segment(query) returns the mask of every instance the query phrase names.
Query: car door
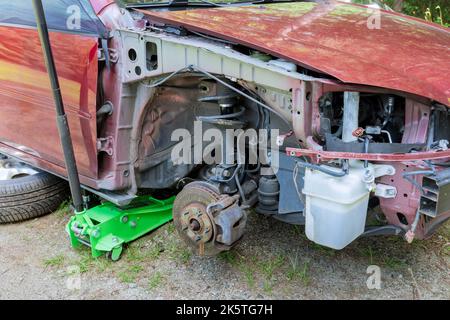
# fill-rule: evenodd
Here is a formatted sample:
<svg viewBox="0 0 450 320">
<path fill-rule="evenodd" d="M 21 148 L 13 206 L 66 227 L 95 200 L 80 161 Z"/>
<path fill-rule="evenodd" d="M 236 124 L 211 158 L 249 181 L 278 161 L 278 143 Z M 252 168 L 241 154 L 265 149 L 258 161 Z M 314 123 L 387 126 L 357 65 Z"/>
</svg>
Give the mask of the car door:
<svg viewBox="0 0 450 320">
<path fill-rule="evenodd" d="M 42 168 L 65 175 L 64 159 L 56 125 L 55 108 L 51 89 L 38 34 L 31 0 L 10 1 L 0 0 L 0 151 L 24 159 Z M 69 121 L 75 153 L 80 175 L 90 179 L 96 179 L 98 170 L 96 144 L 96 118 L 98 63 L 98 39 L 106 33 L 104 27 L 95 15 L 88 0 L 42 0 L 50 33 L 50 38 L 64 102 Z"/>
</svg>

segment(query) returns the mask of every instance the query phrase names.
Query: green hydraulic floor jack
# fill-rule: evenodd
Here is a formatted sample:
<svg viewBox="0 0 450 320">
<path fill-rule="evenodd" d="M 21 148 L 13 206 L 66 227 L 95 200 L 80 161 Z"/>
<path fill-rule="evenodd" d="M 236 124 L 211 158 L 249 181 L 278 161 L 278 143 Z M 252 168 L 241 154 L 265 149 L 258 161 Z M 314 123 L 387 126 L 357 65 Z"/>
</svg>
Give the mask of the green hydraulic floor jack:
<svg viewBox="0 0 450 320">
<path fill-rule="evenodd" d="M 70 236 L 72 246 L 76 248 L 82 245 L 86 245 L 91 248 L 92 256 L 95 258 L 105 254 L 115 262 L 120 258 L 124 244 L 128 243 L 169 222 L 172 218 L 172 212 L 174 197 L 166 200 L 159 200 L 149 197 L 140 197 L 130 205 L 128 207 L 120 208 L 108 202 L 76 214 L 71 219 L 67 226 L 67 231 Z"/>
<path fill-rule="evenodd" d="M 33 5 L 44 58 L 48 73 L 55 104 L 56 120 L 65 162 L 66 170 L 71 192 L 75 215 L 70 221 L 67 228 L 71 240 L 72 246 L 77 247 L 84 244 L 91 247 L 93 257 L 97 257 L 104 253 L 108 254 L 115 262 L 120 258 L 124 245 L 172 220 L 172 209 L 174 198 L 162 201 L 149 197 L 140 197 L 127 208 L 119 208 L 111 203 L 105 203 L 91 209 L 85 209 L 75 156 L 67 117 L 65 110 L 55 64 L 42 0 L 33 0 Z"/>
</svg>

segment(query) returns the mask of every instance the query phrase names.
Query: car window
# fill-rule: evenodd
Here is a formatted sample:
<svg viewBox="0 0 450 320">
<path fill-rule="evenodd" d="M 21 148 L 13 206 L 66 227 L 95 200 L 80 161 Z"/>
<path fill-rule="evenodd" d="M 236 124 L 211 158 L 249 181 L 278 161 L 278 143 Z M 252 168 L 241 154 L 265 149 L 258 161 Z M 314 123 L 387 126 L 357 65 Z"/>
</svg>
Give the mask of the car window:
<svg viewBox="0 0 450 320">
<path fill-rule="evenodd" d="M 42 0 L 49 29 L 53 30 L 64 31 L 87 34 L 103 34 L 104 28 L 99 20 L 96 16 L 89 1 L 87 0 Z M 32 0 L 18 0 L 14 1 L 6 0 L 0 0 L 0 24 L 36 27 L 36 25 L 33 7 Z"/>
</svg>

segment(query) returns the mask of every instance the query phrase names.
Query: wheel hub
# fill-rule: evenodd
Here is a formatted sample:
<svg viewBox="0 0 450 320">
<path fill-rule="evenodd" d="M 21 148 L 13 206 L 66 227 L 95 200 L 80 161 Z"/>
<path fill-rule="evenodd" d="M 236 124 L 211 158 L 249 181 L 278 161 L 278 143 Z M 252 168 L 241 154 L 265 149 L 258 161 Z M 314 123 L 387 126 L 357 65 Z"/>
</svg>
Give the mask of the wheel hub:
<svg viewBox="0 0 450 320">
<path fill-rule="evenodd" d="M 35 170 L 21 162 L 14 160 L 10 158 L 3 157 L 0 161 L 0 181 L 3 181 L 15 179 L 36 174 L 39 172 Z"/>
<path fill-rule="evenodd" d="M 215 228 L 214 217 L 208 214 L 206 209 L 209 204 L 218 201 L 220 198 L 218 191 L 208 184 L 203 182 L 194 182 L 185 187 L 181 193 L 177 197 L 174 204 L 173 216 L 175 226 L 182 239 L 197 253 L 201 255 L 214 255 L 224 250 L 222 246 L 216 243 L 215 238 L 217 233 Z"/>
<path fill-rule="evenodd" d="M 196 242 L 197 243 L 201 242 L 205 243 L 211 240 L 213 233 L 213 224 L 209 216 L 203 207 L 197 204 L 193 204 L 186 207 L 184 212 L 180 219 L 182 231 L 186 233 L 187 237 Z"/>
<path fill-rule="evenodd" d="M 224 251 L 230 250 L 241 237 L 245 223 L 245 216 L 236 202 L 237 198 L 221 194 L 216 186 L 203 181 L 196 181 L 186 186 L 178 195 L 174 203 L 173 216 L 175 226 L 182 239 L 198 254 L 212 256 Z"/>
</svg>

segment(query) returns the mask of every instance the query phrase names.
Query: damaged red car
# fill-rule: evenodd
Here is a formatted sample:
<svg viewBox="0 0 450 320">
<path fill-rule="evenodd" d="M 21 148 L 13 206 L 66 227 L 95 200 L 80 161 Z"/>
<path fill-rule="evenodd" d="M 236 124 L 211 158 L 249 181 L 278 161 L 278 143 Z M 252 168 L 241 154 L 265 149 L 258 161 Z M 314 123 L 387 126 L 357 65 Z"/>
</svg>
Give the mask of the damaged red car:
<svg viewBox="0 0 450 320">
<path fill-rule="evenodd" d="M 43 0 L 62 95 L 68 116 L 79 177 L 84 190 L 119 207 L 128 206 L 139 194 L 176 195 L 172 217 L 180 236 L 198 253 L 212 255 L 232 248 L 244 235 L 250 210 L 290 224 L 305 225 L 306 236 L 314 243 L 341 250 L 360 236 L 390 235 L 403 236 L 407 241 L 429 238 L 450 216 L 450 32 L 447 28 L 381 8 L 334 1 L 267 1 L 216 3 L 205 1 L 174 0 L 168 3 L 102 0 Z M 16 222 L 54 211 L 67 196 L 66 169 L 55 120 L 54 103 L 30 0 L 0 3 L 0 223 Z M 378 223 L 368 223 L 372 215 Z"/>
</svg>

